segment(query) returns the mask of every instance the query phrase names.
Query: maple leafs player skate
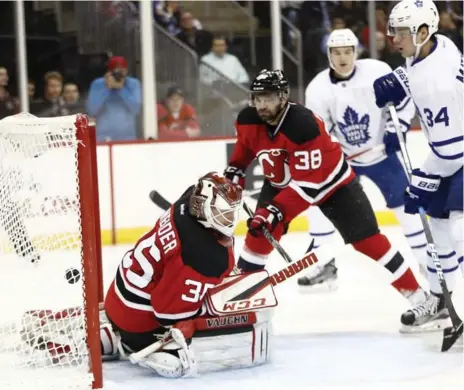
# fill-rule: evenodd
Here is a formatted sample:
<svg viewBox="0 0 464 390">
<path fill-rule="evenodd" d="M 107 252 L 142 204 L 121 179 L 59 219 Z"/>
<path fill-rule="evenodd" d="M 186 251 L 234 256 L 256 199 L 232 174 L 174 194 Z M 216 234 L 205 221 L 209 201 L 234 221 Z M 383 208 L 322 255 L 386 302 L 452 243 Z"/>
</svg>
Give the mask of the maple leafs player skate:
<svg viewBox="0 0 464 390">
<path fill-rule="evenodd" d="M 210 173 L 199 179 L 198 184 L 189 188 L 157 222 L 152 230 L 141 237 L 133 249 L 126 253 L 106 296 L 105 309 L 108 320 L 101 327 L 103 357 L 123 356 L 143 349 L 151 345 L 168 332 L 173 340 L 162 349 L 145 357 L 139 364 L 152 369 L 159 374 L 168 377 L 180 377 L 194 372 L 197 366 L 207 371 L 216 367 L 227 368 L 250 366 L 263 363 L 268 360 L 270 351 L 267 346 L 269 321 L 255 322 L 251 313 L 237 319 L 224 317 L 222 321 L 212 323 L 211 329 L 197 329 L 193 338 L 202 336 L 193 350 L 183 332 L 190 319 L 207 314 L 204 298 L 208 290 L 220 283 L 233 269 L 235 262 L 233 250 L 233 236 L 242 202 L 242 189 L 217 173 Z"/>
<path fill-rule="evenodd" d="M 373 59 L 356 60 L 358 40 L 355 34 L 349 29 L 335 30 L 328 36 L 327 51 L 330 67 L 317 75 L 306 88 L 306 106 L 322 118 L 330 134 L 335 137 L 340 143 L 349 163 L 357 175 L 367 177 L 375 183 L 385 198 L 387 207 L 394 212 L 402 227 L 409 244 L 424 273 L 426 268 L 426 241 L 424 231 L 419 218 L 405 213 L 403 209 L 404 202 L 403 195 L 408 183 L 407 176 L 397 155 L 399 144 L 391 119 L 385 109 L 379 109 L 375 104 L 375 97 L 372 85 L 373 80 L 391 70 L 390 66 L 383 62 Z M 314 240 L 314 247 L 334 242 L 336 231 L 333 225 L 317 207 L 310 207 L 307 212 L 310 223 L 310 233 Z M 305 288 L 325 284 L 332 288 L 336 275 L 335 259 L 318 274 L 309 274 L 299 279 L 297 283 Z M 410 98 L 406 98 L 397 107 L 404 135 L 409 128 L 415 109 Z"/>
<path fill-rule="evenodd" d="M 421 167 L 413 170 L 410 184 L 405 195 L 405 213 L 416 214 L 421 207 L 427 211 L 436 247 L 449 290 L 453 290 L 460 263 L 463 268 L 464 239 L 463 224 L 463 116 L 464 112 L 463 97 L 464 68 L 462 55 L 452 41 L 443 35 L 438 34 L 439 15 L 435 4 L 428 0 L 419 1 L 403 0 L 394 7 L 389 17 L 388 32 L 393 38 L 394 45 L 406 59 L 405 67 L 400 67 L 376 80 L 374 84 L 377 106 L 383 107 L 390 103 L 396 104 L 407 97 L 411 97 L 415 104 L 421 121 L 421 126 L 428 141 L 430 148 Z M 431 327 L 447 316 L 447 311 L 433 262 L 430 257 L 428 262 L 429 280 L 432 294 L 425 302 L 402 315 L 402 323 L 412 329 Z"/>
<path fill-rule="evenodd" d="M 279 240 L 290 221 L 311 205 L 318 205 L 339 231 L 347 244 L 352 244 L 355 249 L 376 261 L 390 271 L 393 277 L 392 286 L 412 301 L 423 298 L 424 294 L 401 254 L 379 230 L 373 210 L 354 172 L 345 160 L 339 143 L 334 141 L 325 129 L 324 122 L 310 110 L 301 105 L 288 102 L 289 89 L 288 82 L 280 70 L 263 70 L 256 76 L 250 88 L 252 106 L 243 109 L 236 119 L 237 141 L 228 166 L 225 171 L 226 176 L 243 187 L 245 178 L 244 171 L 255 157 L 260 162 L 265 178 L 254 216 L 249 221 L 249 230 L 237 266 L 244 271 L 262 269 L 273 248 L 263 236 L 261 227 L 265 227 Z"/>
</svg>

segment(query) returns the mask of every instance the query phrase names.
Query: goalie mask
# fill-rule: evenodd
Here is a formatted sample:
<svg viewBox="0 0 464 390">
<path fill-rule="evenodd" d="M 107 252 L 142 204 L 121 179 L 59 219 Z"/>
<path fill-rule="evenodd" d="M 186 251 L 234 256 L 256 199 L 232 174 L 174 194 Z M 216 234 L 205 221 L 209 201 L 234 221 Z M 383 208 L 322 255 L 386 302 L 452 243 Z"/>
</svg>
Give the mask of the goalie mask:
<svg viewBox="0 0 464 390">
<path fill-rule="evenodd" d="M 200 178 L 190 199 L 189 206 L 190 213 L 198 219 L 198 221 L 206 227 L 213 229 L 228 237 L 232 236 L 238 222 L 239 212 L 242 205 L 242 191 L 241 187 L 215 172 L 211 172 Z"/>
</svg>

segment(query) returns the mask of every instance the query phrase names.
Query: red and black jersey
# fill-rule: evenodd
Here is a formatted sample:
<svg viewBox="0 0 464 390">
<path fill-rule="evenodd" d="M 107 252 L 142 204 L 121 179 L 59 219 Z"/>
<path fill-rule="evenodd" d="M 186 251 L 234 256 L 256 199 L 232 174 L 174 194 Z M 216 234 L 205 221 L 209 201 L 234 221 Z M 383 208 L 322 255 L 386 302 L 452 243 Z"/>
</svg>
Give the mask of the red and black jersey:
<svg viewBox="0 0 464 390">
<path fill-rule="evenodd" d="M 354 173 L 345 160 L 339 143 L 333 140 L 325 129 L 323 121 L 310 110 L 299 104 L 289 103 L 286 108 L 277 126 L 270 126 L 259 117 L 254 107 L 247 107 L 240 112 L 236 121 L 237 141 L 229 165 L 245 170 L 254 158 L 258 159 L 266 179 L 274 186 L 282 189 L 273 201 L 280 207 L 285 216 L 285 222 L 289 221 L 304 210 L 311 204 L 320 204 L 332 194 L 338 187 L 347 183 L 354 178 Z"/>
<path fill-rule="evenodd" d="M 193 190 L 193 186 L 176 202 L 167 211 L 156 223 L 153 229 L 141 237 L 133 249 L 126 253 L 117 271 L 116 276 L 110 287 L 105 300 L 105 310 L 111 321 L 121 329 L 130 332 L 145 332 L 199 315 L 201 311 L 203 298 L 208 289 L 220 283 L 224 277 L 230 274 L 235 262 L 232 247 L 226 247 L 219 242 L 215 231 L 204 227 L 188 213 L 188 201 Z"/>
</svg>

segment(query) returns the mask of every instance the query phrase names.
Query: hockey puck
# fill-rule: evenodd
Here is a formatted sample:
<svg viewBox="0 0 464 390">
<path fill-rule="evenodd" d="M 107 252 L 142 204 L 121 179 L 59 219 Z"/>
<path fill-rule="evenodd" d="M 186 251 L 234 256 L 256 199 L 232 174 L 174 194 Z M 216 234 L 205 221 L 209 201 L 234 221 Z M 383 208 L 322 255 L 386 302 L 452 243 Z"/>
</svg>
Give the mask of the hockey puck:
<svg viewBox="0 0 464 390">
<path fill-rule="evenodd" d="M 73 268 L 69 268 L 66 272 L 65 276 L 67 281 L 69 284 L 73 284 L 77 283 L 80 279 L 81 276 L 79 271 L 77 269 Z"/>
</svg>

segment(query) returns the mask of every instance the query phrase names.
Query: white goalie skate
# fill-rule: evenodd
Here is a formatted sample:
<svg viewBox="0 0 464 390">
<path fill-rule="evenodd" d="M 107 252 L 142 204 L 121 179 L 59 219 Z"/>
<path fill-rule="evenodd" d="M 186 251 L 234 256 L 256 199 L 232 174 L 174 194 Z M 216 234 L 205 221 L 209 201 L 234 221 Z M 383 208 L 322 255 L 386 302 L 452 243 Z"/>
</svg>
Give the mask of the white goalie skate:
<svg viewBox="0 0 464 390">
<path fill-rule="evenodd" d="M 418 333 L 439 331 L 444 329 L 446 327 L 451 325 L 448 310 L 445 305 L 443 295 L 441 294 L 435 294 L 431 293 L 426 296 L 426 299 L 411 309 L 402 314 L 401 319 L 402 326 L 400 330 L 401 333 Z"/>
</svg>

